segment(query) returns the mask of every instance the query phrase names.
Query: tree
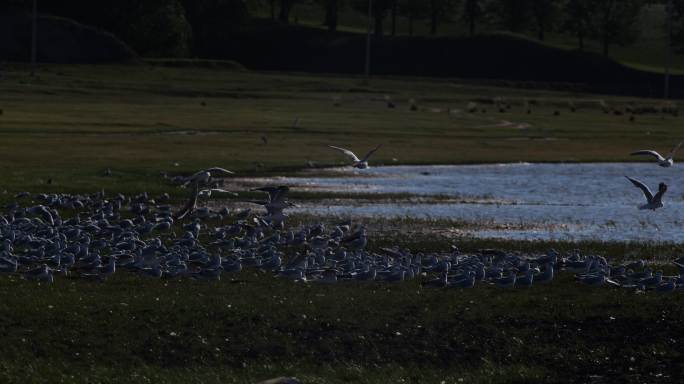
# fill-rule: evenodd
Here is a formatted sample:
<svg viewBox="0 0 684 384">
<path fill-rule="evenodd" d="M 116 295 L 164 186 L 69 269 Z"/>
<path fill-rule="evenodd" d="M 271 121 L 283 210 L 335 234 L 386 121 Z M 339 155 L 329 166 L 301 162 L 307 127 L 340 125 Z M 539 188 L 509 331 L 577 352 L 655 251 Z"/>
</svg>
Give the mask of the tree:
<svg viewBox="0 0 684 384">
<path fill-rule="evenodd" d="M 523 32 L 528 24 L 529 16 L 529 4 L 530 0 L 493 0 L 488 3 L 487 12 L 491 14 L 498 22 L 502 27 L 509 31 L 518 33 Z"/>
<path fill-rule="evenodd" d="M 668 33 L 671 33 L 671 44 L 676 47 L 677 51 L 681 53 L 684 49 L 684 0 L 672 0 L 671 19 L 671 31 Z M 667 12 L 667 8 L 663 10 Z M 667 7 L 667 0 L 666 2 L 666 7 Z M 668 17 L 667 13 L 665 16 Z"/>
<path fill-rule="evenodd" d="M 216 48 L 224 45 L 226 40 L 230 38 L 229 33 L 232 29 L 241 24 L 248 16 L 247 8 L 242 0 L 183 0 L 183 4 L 186 10 L 186 17 L 192 27 L 193 37 L 193 53 L 196 55 L 210 55 L 218 49 Z"/>
<path fill-rule="evenodd" d="M 594 0 L 568 0 L 564 6 L 563 11 L 565 15 L 565 19 L 561 28 L 565 32 L 571 33 L 577 37 L 578 41 L 578 46 L 580 50 L 584 50 L 584 42 L 585 38 L 593 33 L 593 28 L 592 19 L 593 9 L 595 4 Z"/>
<path fill-rule="evenodd" d="M 334 32 L 337 30 L 339 9 L 339 0 L 325 0 L 325 7 L 326 13 L 325 20 L 325 24 L 328 28 L 329 31 Z"/>
<path fill-rule="evenodd" d="M 414 22 L 418 19 L 420 19 L 426 16 L 428 10 L 425 4 L 424 0 L 400 0 L 398 3 L 398 13 L 404 16 L 408 19 L 409 35 L 413 36 L 414 32 Z"/>
<path fill-rule="evenodd" d="M 392 30 L 391 34 L 392 36 L 396 36 L 396 29 L 397 25 L 396 20 L 397 22 L 398 5 L 399 1 L 397 0 L 393 0 L 391 6 L 391 22 Z"/>
<path fill-rule="evenodd" d="M 280 7 L 279 20 L 283 23 L 288 24 L 289 22 L 289 16 L 293 6 L 295 2 L 295 0 L 280 0 Z"/>
<path fill-rule="evenodd" d="M 372 16 L 374 20 L 375 32 L 375 36 L 383 36 L 384 32 L 383 25 L 384 27 L 384 19 L 387 13 L 392 7 L 395 0 L 373 0 L 372 5 Z M 356 0 L 352 2 L 352 6 L 358 11 L 364 14 L 368 12 L 368 7 L 369 5 L 368 0 Z"/>
<path fill-rule="evenodd" d="M 558 8 L 558 4 L 557 0 L 531 0 L 530 7 L 531 5 L 532 14 L 536 23 L 539 40 L 544 41 L 545 37 L 545 33 L 553 24 L 553 20 L 557 14 Z"/>
<path fill-rule="evenodd" d="M 430 32 L 432 36 L 437 34 L 438 26 L 443 20 L 448 20 L 453 13 L 454 13 L 458 3 L 458 0 L 430 0 Z"/>
<path fill-rule="evenodd" d="M 148 56 L 159 57 L 184 57 L 189 54 L 192 31 L 191 27 L 185 16 L 185 10 L 178 0 L 162 1 L 159 5 L 149 1 L 139 3 L 141 7 L 137 22 L 133 23 L 123 37 L 125 40 L 132 41 L 133 48 L 139 52 Z"/>
<path fill-rule="evenodd" d="M 595 17 L 596 32 L 601 41 L 603 48 L 603 53 L 608 56 L 609 50 L 609 46 L 613 44 L 624 45 L 633 42 L 638 35 L 638 18 L 644 4 L 642 0 L 594 0 L 596 8 Z"/>
<path fill-rule="evenodd" d="M 468 25 L 470 37 L 475 34 L 475 28 L 477 22 L 483 14 L 482 5 L 482 0 L 465 0 L 463 11 L 463 18 Z"/>
</svg>

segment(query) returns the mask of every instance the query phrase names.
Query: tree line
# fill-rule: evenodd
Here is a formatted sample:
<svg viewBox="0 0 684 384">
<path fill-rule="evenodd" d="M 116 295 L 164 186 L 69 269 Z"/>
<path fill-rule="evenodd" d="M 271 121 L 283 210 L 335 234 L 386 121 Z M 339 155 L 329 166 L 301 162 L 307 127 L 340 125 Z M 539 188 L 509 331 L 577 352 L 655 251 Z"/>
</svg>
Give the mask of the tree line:
<svg viewBox="0 0 684 384">
<path fill-rule="evenodd" d="M 117 35 L 141 54 L 151 56 L 184 56 L 210 53 L 213 46 L 230 37 L 230 30 L 250 20 L 249 13 L 250 6 L 264 7 L 274 21 L 286 24 L 291 21 L 293 8 L 303 3 L 320 8 L 325 17 L 320 21 L 331 32 L 337 31 L 340 21 L 340 11 L 350 9 L 362 16 L 368 12 L 369 0 L 104 0 L 38 0 L 40 11 L 74 19 L 84 24 L 99 27 Z M 397 19 L 401 17 L 408 22 L 408 34 L 413 35 L 416 22 L 427 22 L 430 34 L 437 35 L 445 23 L 461 23 L 470 35 L 475 35 L 485 26 L 520 33 L 534 33 L 539 40 L 545 40 L 549 32 L 573 35 L 580 49 L 584 48 L 586 39 L 599 40 L 606 55 L 612 45 L 633 43 L 639 33 L 639 17 L 644 6 L 655 4 L 667 4 L 668 0 L 373 0 L 371 9 L 373 30 L 377 36 L 397 35 Z M 672 0 L 673 23 L 671 35 L 675 44 L 684 46 L 684 0 Z M 25 8 L 30 8 L 33 0 L 0 0 L 0 11 Z"/>
<path fill-rule="evenodd" d="M 428 21 L 430 34 L 436 35 L 445 22 L 462 23 L 471 36 L 477 33 L 480 26 L 486 25 L 517 33 L 534 33 L 539 40 L 544 41 L 548 33 L 553 32 L 574 35 L 579 49 L 584 49 L 586 40 L 590 38 L 600 41 L 604 52 L 608 53 L 610 46 L 617 44 L 622 45 L 633 42 L 639 35 L 639 17 L 644 6 L 656 4 L 667 4 L 668 0 L 373 0 L 371 12 L 373 18 L 374 34 L 378 36 L 397 34 L 397 17 L 404 17 L 408 22 L 408 34 L 413 35 L 415 21 Z M 340 10 L 347 7 L 361 13 L 368 13 L 368 0 L 265 0 L 261 1 L 271 7 L 271 17 L 283 23 L 289 23 L 291 10 L 297 3 L 308 3 L 320 6 L 325 12 L 324 24 L 331 31 L 336 31 L 338 27 Z M 672 0 L 674 22 L 672 34 L 675 43 L 684 44 L 684 0 Z"/>
</svg>

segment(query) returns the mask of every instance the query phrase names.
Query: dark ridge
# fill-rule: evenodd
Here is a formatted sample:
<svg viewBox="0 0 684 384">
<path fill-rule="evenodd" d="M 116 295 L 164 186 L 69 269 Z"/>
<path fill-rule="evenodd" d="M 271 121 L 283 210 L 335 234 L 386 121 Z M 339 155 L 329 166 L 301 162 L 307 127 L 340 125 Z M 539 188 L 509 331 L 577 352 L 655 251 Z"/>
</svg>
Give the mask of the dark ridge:
<svg viewBox="0 0 684 384">
<path fill-rule="evenodd" d="M 37 61 L 44 63 L 93 63 L 134 62 L 138 61 L 138 56 L 133 50 L 111 33 L 81 24 L 71 19 L 47 15 L 39 15 L 39 26 L 37 46 Z M 0 59 L 10 61 L 26 61 L 30 60 L 31 34 L 31 16 L 26 13 L 0 14 Z"/>
<path fill-rule="evenodd" d="M 371 72 L 378 75 L 445 77 L 491 81 L 513 81 L 520 85 L 526 82 L 538 89 L 542 83 L 562 84 L 564 89 L 652 97 L 661 97 L 663 90 L 663 75 L 630 68 L 599 54 L 553 47 L 529 39 L 507 34 L 490 34 L 471 37 L 393 37 L 373 38 Z M 219 58 L 236 60 L 251 69 L 357 74 L 362 74 L 364 69 L 365 35 L 345 32 L 330 33 L 321 29 L 299 26 L 288 26 L 262 21 L 255 21 L 232 29 L 231 38 L 212 52 L 203 52 L 198 54 Z M 684 97 L 684 76 L 672 76 L 671 91 L 673 97 Z"/>
</svg>

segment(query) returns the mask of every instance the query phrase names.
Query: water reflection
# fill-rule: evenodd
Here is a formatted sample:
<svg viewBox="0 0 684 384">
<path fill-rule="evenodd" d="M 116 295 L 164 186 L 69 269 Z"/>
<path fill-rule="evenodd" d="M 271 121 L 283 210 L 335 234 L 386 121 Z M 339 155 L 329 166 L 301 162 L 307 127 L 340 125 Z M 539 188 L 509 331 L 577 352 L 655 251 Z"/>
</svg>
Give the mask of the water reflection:
<svg viewBox="0 0 684 384">
<path fill-rule="evenodd" d="M 367 217 L 400 217 L 457 220 L 475 224 L 490 223 L 498 229 L 476 229 L 468 233 L 476 236 L 519 239 L 602 240 L 684 242 L 684 172 L 678 168 L 665 169 L 649 163 L 539 164 L 515 164 L 451 166 L 406 166 L 378 167 L 362 172 L 349 169 L 333 169 L 327 177 L 318 176 L 244 180 L 251 183 L 281 183 L 305 190 L 354 193 L 409 194 L 424 197 L 418 200 L 367 201 L 362 203 L 346 200 L 314 205 L 308 204 L 297 209 L 301 212 L 329 215 Z M 670 187 L 665 197 L 665 208 L 655 211 L 639 211 L 636 207 L 645 201 L 641 192 L 625 179 L 625 175 L 636 177 L 655 190 L 659 181 L 665 181 Z M 499 228 L 509 225 L 515 229 Z"/>
</svg>

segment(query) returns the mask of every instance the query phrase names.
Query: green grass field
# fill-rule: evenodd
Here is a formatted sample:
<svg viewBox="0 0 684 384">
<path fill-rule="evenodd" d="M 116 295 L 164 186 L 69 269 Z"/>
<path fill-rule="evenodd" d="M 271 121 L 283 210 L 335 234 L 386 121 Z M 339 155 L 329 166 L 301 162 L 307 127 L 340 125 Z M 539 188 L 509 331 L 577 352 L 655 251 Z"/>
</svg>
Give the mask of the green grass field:
<svg viewBox="0 0 684 384">
<path fill-rule="evenodd" d="M 258 272 L 249 271 L 212 283 L 183 280 L 146 280 L 121 272 L 105 284 L 61 278 L 48 287 L 7 275 L 0 276 L 0 382 L 159 382 L 246 383 L 289 374 L 311 383 L 610 382 L 677 382 L 682 376 L 682 295 L 635 294 L 625 290 L 579 287 L 568 273 L 551 285 L 504 292 L 488 287 L 468 291 L 424 289 L 416 282 L 398 285 L 344 284 L 328 287 L 286 282 Z M 339 164 L 340 156 L 325 146 L 333 143 L 361 150 L 384 142 L 375 162 L 404 164 L 533 161 L 627 161 L 629 150 L 646 145 L 666 149 L 681 138 L 682 120 L 669 114 L 616 115 L 603 113 L 600 101 L 613 108 L 661 106 L 661 101 L 528 89 L 487 87 L 444 80 L 377 78 L 365 85 L 359 78 L 148 66 L 44 66 L 33 80 L 24 66 L 5 65 L 0 82 L 0 166 L 2 201 L 9 201 L 17 191 L 50 192 L 169 192 L 180 198 L 184 192 L 168 185 L 159 173 L 186 174 L 206 166 L 223 166 L 246 176 L 295 172 L 312 160 L 322 166 Z M 640 257 L 662 261 L 680 253 L 680 247 L 626 244 L 574 244 L 457 240 L 464 249 L 495 247 L 536 253 L 554 245 L 563 251 L 575 247 L 615 259 Z M 400 244 L 416 251 L 447 250 L 453 239 L 428 235 L 409 237 L 376 232 L 369 247 Z M 503 97 L 512 107 L 501 113 L 491 101 Z M 464 111 L 470 101 L 479 103 L 477 114 Z M 410 227 L 424 224 L 408 221 L 384 226 Z M 386 108 L 386 95 L 398 105 L 395 109 Z M 409 99 L 415 99 L 419 111 L 409 110 Z M 534 101 L 530 115 L 522 105 Z M 577 113 L 569 112 L 569 100 L 577 106 Z M 110 178 L 102 174 L 108 167 L 114 172 Z"/>
<path fill-rule="evenodd" d="M 188 173 L 203 167 L 219 165 L 246 175 L 301 169 L 309 160 L 321 165 L 335 165 L 343 159 L 325 146 L 332 143 L 363 151 L 381 142 L 386 145 L 377 155 L 377 162 L 398 164 L 539 161 L 627 161 L 629 151 L 644 145 L 666 149 L 681 138 L 682 120 L 669 115 L 653 114 L 636 116 L 604 114 L 599 106 L 600 99 L 615 109 L 661 105 L 661 101 L 510 88 L 497 88 L 426 79 L 375 79 L 367 86 L 359 78 L 144 66 L 48 66 L 41 68 L 37 79 L 30 78 L 25 67 L 8 66 L 0 80 L 0 136 L 0 170 L 6 191 L 94 191 L 102 188 L 114 192 L 160 191 L 166 188 L 159 172 Z M 503 98 L 513 107 L 501 114 L 492 102 L 493 98 Z M 478 113 L 465 112 L 468 101 L 478 102 Z M 410 112 L 408 100 L 415 99 L 420 110 Z M 385 96 L 397 103 L 397 109 L 386 108 Z M 536 103 L 528 115 L 523 105 L 525 100 Z M 567 104 L 572 100 L 579 112 L 571 113 Z M 113 170 L 113 178 L 101 176 L 106 168 Z M 268 144 L 262 144 L 261 135 L 268 137 Z"/>
</svg>

